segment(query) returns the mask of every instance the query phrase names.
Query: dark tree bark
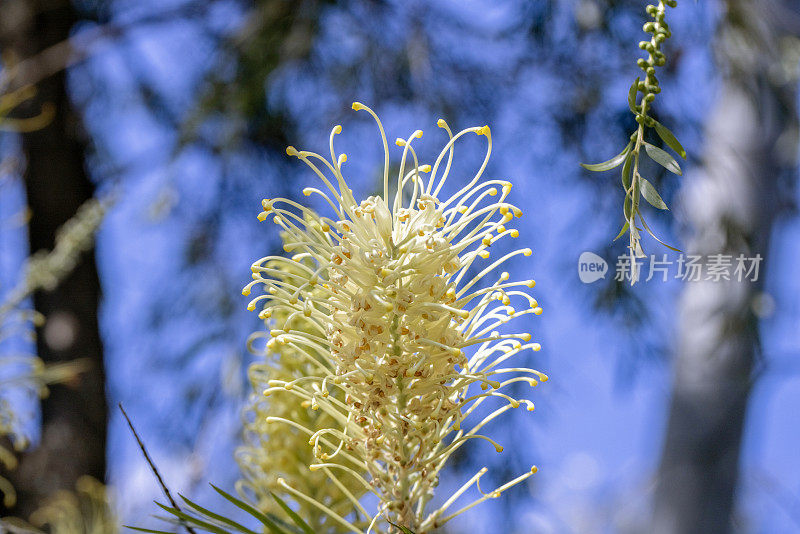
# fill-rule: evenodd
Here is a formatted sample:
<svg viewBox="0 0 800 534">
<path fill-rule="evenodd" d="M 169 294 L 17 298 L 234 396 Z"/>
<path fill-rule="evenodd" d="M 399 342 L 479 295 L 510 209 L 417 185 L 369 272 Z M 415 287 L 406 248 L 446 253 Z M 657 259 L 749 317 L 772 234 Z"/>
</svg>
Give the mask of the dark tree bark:
<svg viewBox="0 0 800 534">
<path fill-rule="evenodd" d="M 712 533 L 723 534 L 732 531 L 739 462 L 749 395 L 755 379 L 754 368 L 759 352 L 757 300 L 762 287 L 771 231 L 780 207 L 780 176 L 785 176 L 790 165 L 778 139 L 797 125 L 793 107 L 795 79 L 787 83 L 775 75 L 779 62 L 778 46 L 781 35 L 775 15 L 781 8 L 776 0 L 730 0 L 721 3 L 724 11 L 716 40 L 717 66 L 724 76 L 707 123 L 703 168 L 687 179 L 683 204 L 694 235 L 688 246 L 689 254 L 764 256 L 758 282 L 691 282 L 686 285 L 680 307 L 679 334 L 669 415 L 657 481 L 652 534 Z"/>
<path fill-rule="evenodd" d="M 70 384 L 52 386 L 50 396 L 42 403 L 42 437 L 40 446 L 22 454 L 20 465 L 10 476 L 18 492 L 18 504 L 6 513 L 26 517 L 41 504 L 43 498 L 59 489 L 73 489 L 75 481 L 82 475 L 90 475 L 100 480 L 105 477 L 105 453 L 107 410 L 104 382 L 103 355 L 97 316 L 100 288 L 93 254 L 84 254 L 76 268 L 54 290 L 37 292 L 34 297 L 34 307 L 50 321 L 38 332 L 37 353 L 46 363 L 83 359 L 88 361 L 89 369 Z M 22 149 L 27 163 L 24 176 L 28 203 L 33 215 L 28 228 L 31 251 L 53 248 L 56 230 L 74 214 L 79 206 L 93 195 L 93 186 L 86 172 L 84 159 L 87 146 L 80 119 L 71 106 L 67 91 L 65 74 L 63 69 L 39 82 L 37 97 L 19 111 L 29 116 L 35 114 L 45 101 L 56 105 L 56 116 L 45 128 L 22 135 Z M 0 39 L 4 52 L 13 52 L 18 59 L 24 59 L 68 38 L 77 16 L 71 2 L 63 0 L 5 0 L 0 5 Z"/>
</svg>

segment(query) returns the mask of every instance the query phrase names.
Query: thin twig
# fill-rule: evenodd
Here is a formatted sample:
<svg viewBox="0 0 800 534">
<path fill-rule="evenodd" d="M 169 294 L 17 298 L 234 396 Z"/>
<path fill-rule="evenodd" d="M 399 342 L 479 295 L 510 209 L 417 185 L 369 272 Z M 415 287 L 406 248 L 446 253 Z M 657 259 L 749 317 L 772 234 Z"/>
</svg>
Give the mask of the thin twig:
<svg viewBox="0 0 800 534">
<path fill-rule="evenodd" d="M 181 511 L 179 506 L 172 496 L 169 489 L 164 482 L 155 464 L 149 454 L 143 442 L 134 427 L 121 402 L 118 405 L 118 406 L 126 420 L 128 425 L 136 440 L 145 459 L 148 464 L 165 496 L 173 508 L 179 511 Z M 183 525 L 190 534 L 197 534 L 192 527 L 184 523 Z"/>
<path fill-rule="evenodd" d="M 214 6 L 216 2 L 191 2 L 164 11 L 150 14 L 134 20 L 122 23 L 110 22 L 83 30 L 71 37 L 48 47 L 35 55 L 6 66 L 5 81 L 12 89 L 35 84 L 53 74 L 84 60 L 92 54 L 98 46 L 126 36 L 129 31 L 145 25 L 154 25 L 189 16 L 205 16 Z"/>
</svg>

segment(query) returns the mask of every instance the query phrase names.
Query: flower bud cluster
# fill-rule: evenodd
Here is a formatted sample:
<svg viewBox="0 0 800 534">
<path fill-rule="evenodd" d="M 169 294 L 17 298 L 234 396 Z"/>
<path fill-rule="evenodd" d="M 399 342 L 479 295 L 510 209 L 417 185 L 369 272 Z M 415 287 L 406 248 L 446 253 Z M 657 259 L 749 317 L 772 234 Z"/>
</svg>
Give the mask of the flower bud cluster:
<svg viewBox="0 0 800 534">
<path fill-rule="evenodd" d="M 649 41 L 641 41 L 638 47 L 649 54 L 647 58 L 638 59 L 637 64 L 645 74 L 644 80 L 637 83 L 637 91 L 643 94 L 641 104 L 637 106 L 636 122 L 651 127 L 655 126 L 654 119 L 647 115 L 648 109 L 661 89 L 656 74 L 656 68 L 665 65 L 666 57 L 660 48 L 662 43 L 672 35 L 665 18 L 667 7 L 675 7 L 677 4 L 676 0 L 660 0 L 658 5 L 648 5 L 646 11 L 654 20 L 645 23 L 642 30 L 653 35 Z"/>
</svg>

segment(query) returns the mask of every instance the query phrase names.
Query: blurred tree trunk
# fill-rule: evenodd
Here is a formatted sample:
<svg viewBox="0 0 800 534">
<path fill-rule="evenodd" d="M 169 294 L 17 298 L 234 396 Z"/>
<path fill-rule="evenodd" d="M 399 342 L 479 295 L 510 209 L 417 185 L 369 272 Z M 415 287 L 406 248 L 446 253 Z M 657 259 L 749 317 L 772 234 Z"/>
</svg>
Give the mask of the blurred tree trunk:
<svg viewBox="0 0 800 534">
<path fill-rule="evenodd" d="M 15 508 L 6 512 L 26 517 L 39 505 L 44 497 L 61 488 L 72 489 L 80 475 L 91 475 L 103 481 L 105 473 L 105 451 L 107 408 L 105 396 L 102 350 L 97 321 L 99 282 L 93 255 L 87 254 L 68 277 L 53 291 L 37 293 L 34 298 L 35 309 L 47 317 L 48 323 L 38 332 L 37 351 L 45 363 L 83 358 L 89 361 L 90 369 L 70 384 L 52 386 L 50 396 L 42 404 L 42 438 L 39 446 L 22 455 L 20 466 L 10 476 L 18 491 L 19 501 Z M 31 251 L 53 248 L 55 230 L 71 217 L 79 206 L 93 195 L 93 186 L 87 175 L 84 161 L 86 146 L 80 119 L 70 105 L 64 70 L 60 71 L 38 83 L 38 96 L 26 111 L 27 116 L 36 114 L 43 102 L 52 102 L 57 107 L 54 119 L 43 129 L 22 135 L 22 148 L 27 164 L 24 174 L 28 203 L 33 215 L 28 228 Z M 5 0 L 0 5 L 0 42 L 5 53 L 13 52 L 17 58 L 24 59 L 68 38 L 77 15 L 71 3 L 65 0 Z"/>
<path fill-rule="evenodd" d="M 759 352 L 757 301 L 763 285 L 765 258 L 757 282 L 687 282 L 680 306 L 679 335 L 667 429 L 658 473 L 652 529 L 647 530 L 656 534 L 699 533 L 723 534 L 732 531 L 739 461 L 749 395 L 755 379 L 754 368 Z M 706 127 L 703 169 L 687 179 L 683 202 L 693 234 L 687 251 L 697 255 L 765 256 L 780 203 L 780 176 L 786 176 L 797 146 L 782 142 L 795 126 L 794 100 L 796 80 L 781 80 L 778 46 L 783 32 L 776 14 L 783 8 L 773 0 L 729 0 L 721 4 L 724 10 L 716 39 L 716 59 L 722 78 Z"/>
</svg>

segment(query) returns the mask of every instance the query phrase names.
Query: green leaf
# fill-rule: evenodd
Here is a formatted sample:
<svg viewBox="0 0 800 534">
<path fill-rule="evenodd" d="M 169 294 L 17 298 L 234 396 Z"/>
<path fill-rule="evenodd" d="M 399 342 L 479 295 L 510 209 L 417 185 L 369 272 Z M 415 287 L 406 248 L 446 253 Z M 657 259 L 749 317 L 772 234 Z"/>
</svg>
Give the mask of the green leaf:
<svg viewBox="0 0 800 534">
<path fill-rule="evenodd" d="M 610 170 L 615 168 L 623 162 L 631 148 L 632 142 L 629 143 L 621 153 L 607 161 L 596 164 L 580 164 L 582 167 L 590 171 L 599 172 Z"/>
<path fill-rule="evenodd" d="M 670 245 L 666 243 L 657 237 L 650 228 L 644 219 L 640 214 L 640 219 L 645 229 L 649 234 L 649 235 L 655 239 L 661 244 L 666 247 L 674 251 L 678 252 L 682 252 L 681 250 Z"/>
<path fill-rule="evenodd" d="M 395 527 L 400 529 L 404 534 L 416 534 L 405 526 L 398 525 L 389 521 L 389 524 Z"/>
<path fill-rule="evenodd" d="M 627 99 L 630 109 L 634 114 L 638 114 L 636 107 L 636 97 L 638 90 L 638 85 L 640 80 L 638 76 L 630 88 Z"/>
<path fill-rule="evenodd" d="M 651 183 L 646 179 L 640 176 L 641 193 L 647 202 L 658 209 L 667 210 L 669 209 L 659 194 Z"/>
<path fill-rule="evenodd" d="M 252 506 L 220 489 L 212 484 L 210 484 L 212 488 L 230 502 L 254 517 L 267 527 L 272 534 L 286 534 L 285 530 L 281 529 L 276 523 L 267 516 Z"/>
<path fill-rule="evenodd" d="M 657 133 L 664 143 L 678 154 L 685 160 L 687 156 L 685 150 L 672 132 L 660 123 L 656 121 L 655 124 L 655 128 Z"/>
<path fill-rule="evenodd" d="M 630 222 L 626 221 L 617 235 L 614 239 L 613 241 L 617 240 L 625 234 L 629 227 L 629 223 Z"/>
<path fill-rule="evenodd" d="M 623 212 L 626 220 L 630 220 L 633 214 L 632 209 L 632 197 L 630 193 L 626 193 L 624 200 L 623 208 Z"/>
<path fill-rule="evenodd" d="M 631 173 L 631 169 L 633 158 L 633 154 L 629 153 L 626 158 L 623 166 L 621 178 L 622 178 L 622 184 L 626 194 L 630 188 L 631 182 L 630 177 Z"/>
<path fill-rule="evenodd" d="M 676 160 L 665 151 L 649 143 L 644 143 L 645 149 L 648 156 L 655 161 L 671 172 L 682 176 L 682 174 L 680 167 Z"/>
<path fill-rule="evenodd" d="M 307 534 L 314 534 L 313 529 L 296 513 L 281 499 L 273 493 L 271 491 L 270 494 L 273 498 L 284 511 L 292 520 L 295 524 L 299 527 Z"/>
<path fill-rule="evenodd" d="M 179 494 L 181 498 L 189 506 L 201 514 L 205 516 L 232 527 L 245 534 L 259 534 L 246 527 L 230 519 L 215 513 L 195 503 L 184 496 Z"/>
</svg>

